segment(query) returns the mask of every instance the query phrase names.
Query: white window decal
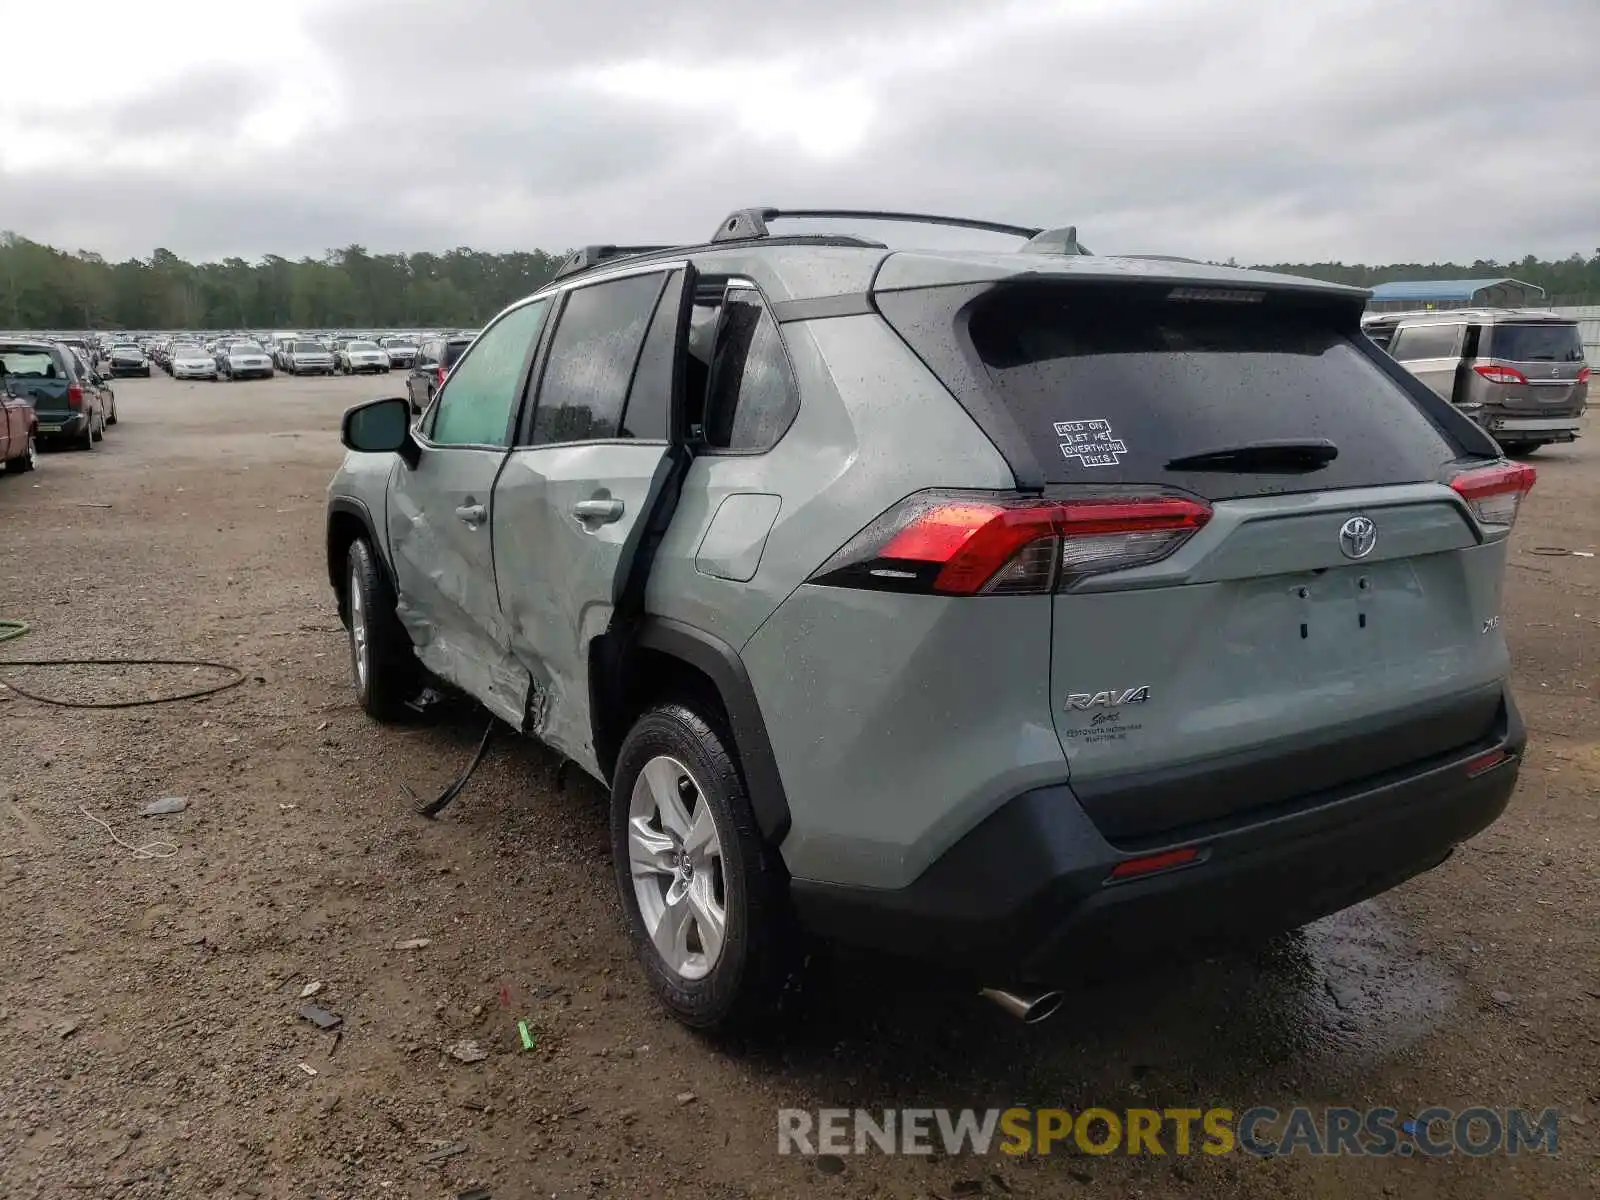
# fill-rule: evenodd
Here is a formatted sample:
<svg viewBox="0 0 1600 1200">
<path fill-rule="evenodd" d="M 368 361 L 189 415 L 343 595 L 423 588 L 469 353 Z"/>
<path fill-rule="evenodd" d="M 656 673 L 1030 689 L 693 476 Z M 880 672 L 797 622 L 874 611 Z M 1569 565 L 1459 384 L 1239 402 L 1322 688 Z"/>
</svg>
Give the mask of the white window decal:
<svg viewBox="0 0 1600 1200">
<path fill-rule="evenodd" d="M 1060 448 L 1066 460 L 1078 459 L 1081 466 L 1088 468 L 1120 465 L 1120 456 L 1128 452 L 1125 443 L 1115 437 L 1109 421 L 1104 419 L 1086 419 L 1054 423 L 1055 434 L 1061 439 Z"/>
</svg>

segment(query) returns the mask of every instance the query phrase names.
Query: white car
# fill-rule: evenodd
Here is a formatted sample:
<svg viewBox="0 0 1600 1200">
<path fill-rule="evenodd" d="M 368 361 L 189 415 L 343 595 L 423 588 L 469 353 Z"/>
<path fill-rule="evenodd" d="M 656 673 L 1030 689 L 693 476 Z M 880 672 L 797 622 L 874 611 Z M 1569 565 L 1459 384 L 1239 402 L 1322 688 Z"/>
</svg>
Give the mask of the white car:
<svg viewBox="0 0 1600 1200">
<path fill-rule="evenodd" d="M 218 356 L 218 362 L 222 375 L 231 380 L 255 377 L 272 378 L 275 373 L 272 361 L 265 350 L 255 342 L 239 341 L 230 344 L 223 353 Z"/>
<path fill-rule="evenodd" d="M 373 341 L 354 340 L 345 344 L 337 356 L 337 370 L 343 373 L 354 374 L 367 372 L 378 373 L 387 373 L 392 366 L 388 352 Z"/>
<path fill-rule="evenodd" d="M 214 358 L 200 346 L 192 344 L 177 344 L 172 347 L 170 359 L 171 373 L 174 379 L 205 379 L 216 380 L 218 376 L 217 364 Z"/>
<path fill-rule="evenodd" d="M 418 348 L 415 340 L 409 337 L 390 336 L 380 339 L 379 343 L 388 355 L 392 368 L 408 369 L 414 365 L 417 357 Z"/>
</svg>

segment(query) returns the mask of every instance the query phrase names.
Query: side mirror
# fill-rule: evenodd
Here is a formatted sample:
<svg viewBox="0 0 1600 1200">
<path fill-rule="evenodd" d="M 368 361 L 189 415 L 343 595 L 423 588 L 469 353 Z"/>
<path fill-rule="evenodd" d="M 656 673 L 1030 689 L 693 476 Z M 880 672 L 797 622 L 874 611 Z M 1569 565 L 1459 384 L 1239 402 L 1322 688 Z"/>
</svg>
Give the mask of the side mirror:
<svg viewBox="0 0 1600 1200">
<path fill-rule="evenodd" d="M 398 453 L 410 466 L 415 467 L 420 458 L 420 449 L 410 433 L 411 408 L 408 398 L 383 398 L 355 406 L 344 414 L 341 427 L 341 441 L 347 449 L 367 453 Z"/>
</svg>

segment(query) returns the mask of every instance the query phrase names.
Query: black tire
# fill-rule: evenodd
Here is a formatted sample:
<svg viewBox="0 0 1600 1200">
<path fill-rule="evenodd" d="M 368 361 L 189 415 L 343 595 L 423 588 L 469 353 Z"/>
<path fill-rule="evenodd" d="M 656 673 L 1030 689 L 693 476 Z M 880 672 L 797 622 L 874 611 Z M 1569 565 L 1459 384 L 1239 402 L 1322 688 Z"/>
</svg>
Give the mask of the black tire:
<svg viewBox="0 0 1600 1200">
<path fill-rule="evenodd" d="M 1543 443 L 1535 442 L 1505 442 L 1500 444 L 1504 453 L 1509 457 L 1519 459 L 1530 457 L 1542 447 Z"/>
<path fill-rule="evenodd" d="M 97 440 L 94 434 L 94 424 L 92 415 L 88 418 L 84 431 L 76 442 L 77 447 L 82 450 L 91 451 L 95 449 Z"/>
<path fill-rule="evenodd" d="M 7 473 L 24 473 L 35 469 L 37 454 L 37 439 L 35 433 L 29 431 L 23 454 L 15 458 L 6 460 L 4 465 Z"/>
<path fill-rule="evenodd" d="M 110 413 L 106 421 L 106 425 L 116 425 L 118 421 L 115 396 L 112 395 Z"/>
<path fill-rule="evenodd" d="M 772 1019 L 776 1003 L 798 960 L 798 940 L 788 904 L 787 876 L 780 859 L 761 839 L 720 713 L 710 720 L 684 703 L 667 703 L 646 711 L 633 726 L 621 748 L 613 777 L 611 828 L 615 876 L 630 938 L 656 997 L 686 1026 L 707 1031 L 734 1032 L 746 1029 L 758 1018 Z M 684 765 L 701 789 L 694 805 L 708 804 L 721 849 L 721 880 L 726 922 L 724 942 L 713 967 L 700 979 L 688 979 L 669 966 L 651 941 L 634 887 L 629 849 L 630 807 L 634 786 L 647 763 L 664 755 Z"/>
<path fill-rule="evenodd" d="M 396 595 L 365 537 L 354 540 L 347 553 L 345 578 L 346 586 L 345 621 L 349 635 L 352 676 L 362 708 L 377 721 L 389 723 L 401 721 L 411 710 L 406 706 L 420 691 L 421 670 L 409 637 L 396 615 Z M 360 666 L 356 630 L 356 604 L 366 616 L 367 644 L 367 667 L 364 678 Z"/>
<path fill-rule="evenodd" d="M 106 427 L 106 419 L 103 413 L 97 427 L 91 417 L 90 425 L 93 439 L 96 442 L 104 440 Z"/>
</svg>

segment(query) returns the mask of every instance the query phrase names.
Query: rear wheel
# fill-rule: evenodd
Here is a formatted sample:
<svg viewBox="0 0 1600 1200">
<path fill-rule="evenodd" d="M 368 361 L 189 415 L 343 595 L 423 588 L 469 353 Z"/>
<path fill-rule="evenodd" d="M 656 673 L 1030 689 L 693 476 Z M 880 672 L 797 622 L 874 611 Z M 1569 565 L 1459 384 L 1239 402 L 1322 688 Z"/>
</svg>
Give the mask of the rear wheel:
<svg viewBox="0 0 1600 1200">
<path fill-rule="evenodd" d="M 118 421 L 115 396 L 113 394 L 111 401 L 110 412 L 106 422 L 107 425 L 116 425 Z"/>
<path fill-rule="evenodd" d="M 710 720 L 685 704 L 669 703 L 648 710 L 634 725 L 621 749 L 613 779 L 611 826 L 615 874 L 630 936 L 655 994 L 682 1023 L 700 1029 L 734 1029 L 770 1012 L 794 965 L 796 940 L 788 914 L 786 878 L 779 860 L 760 838 L 742 778 L 720 719 Z"/>
<path fill-rule="evenodd" d="M 104 439 L 106 426 L 106 419 L 103 413 L 97 426 L 92 417 L 90 422 L 92 431 L 92 436 L 94 441 L 100 441 Z"/>
<path fill-rule="evenodd" d="M 76 444 L 80 449 L 92 451 L 95 447 L 96 439 L 94 435 L 93 420 L 92 416 L 87 418 L 85 427 L 82 433 L 77 439 Z"/>
<path fill-rule="evenodd" d="M 1503 442 L 1500 447 L 1508 457 L 1520 459 L 1532 456 L 1541 448 L 1542 443 L 1534 442 Z"/>
<path fill-rule="evenodd" d="M 362 709 L 381 722 L 399 721 L 407 711 L 405 706 L 419 690 L 420 672 L 410 639 L 395 613 L 396 595 L 378 564 L 370 544 L 362 537 L 350 544 L 346 565 L 347 595 L 346 600 L 352 672 Z"/>
</svg>

